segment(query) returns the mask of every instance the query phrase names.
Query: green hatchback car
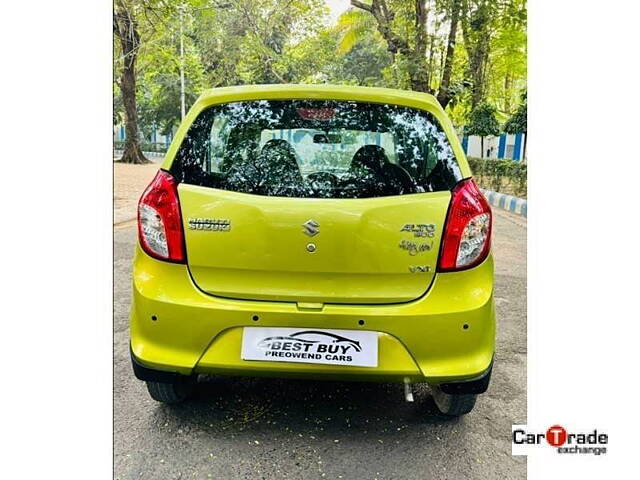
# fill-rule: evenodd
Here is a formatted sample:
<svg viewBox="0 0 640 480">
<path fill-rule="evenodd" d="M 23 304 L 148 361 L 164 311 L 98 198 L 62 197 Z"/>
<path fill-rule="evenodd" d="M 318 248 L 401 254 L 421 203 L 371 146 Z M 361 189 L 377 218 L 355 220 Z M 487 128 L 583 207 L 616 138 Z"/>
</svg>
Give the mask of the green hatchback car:
<svg viewBox="0 0 640 480">
<path fill-rule="evenodd" d="M 495 330 L 491 244 L 492 212 L 476 185 L 451 123 L 434 97 L 422 93 L 375 88 L 316 85 L 264 85 L 215 89 L 205 92 L 195 103 L 176 134 L 159 172 L 140 198 L 131 313 L 131 351 L 135 376 L 147 382 L 149 392 L 155 400 L 170 403 L 186 400 L 200 375 L 264 376 L 402 382 L 410 398 L 411 383 L 429 383 L 439 410 L 452 416 L 468 413 L 488 386 L 493 362 Z"/>
</svg>

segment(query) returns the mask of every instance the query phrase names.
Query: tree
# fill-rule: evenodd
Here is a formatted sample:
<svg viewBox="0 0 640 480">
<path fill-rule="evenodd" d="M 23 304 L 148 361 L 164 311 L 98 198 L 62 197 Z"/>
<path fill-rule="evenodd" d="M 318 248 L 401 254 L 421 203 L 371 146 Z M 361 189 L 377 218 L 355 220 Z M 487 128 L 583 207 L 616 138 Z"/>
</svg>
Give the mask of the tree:
<svg viewBox="0 0 640 480">
<path fill-rule="evenodd" d="M 324 29 L 323 20 L 327 12 L 324 2 L 319 0 L 234 0 L 226 3 L 225 7 L 202 13 L 194 33 L 194 43 L 200 45 L 202 63 L 213 86 L 241 84 L 285 83 L 298 82 L 317 71 L 322 66 L 310 56 L 305 56 L 304 49 L 296 48 L 304 42 L 316 40 L 322 51 Z"/>
<path fill-rule="evenodd" d="M 487 98 L 487 86 L 493 67 L 491 60 L 504 58 L 504 51 L 492 56 L 492 49 L 495 37 L 500 35 L 505 29 L 513 32 L 524 31 L 526 20 L 526 11 L 525 0 L 463 0 L 461 23 L 465 48 L 468 58 L 468 66 L 466 74 L 466 82 L 471 86 L 471 93 L 470 106 L 472 110 Z M 511 79 L 507 74 L 506 82 L 509 89 Z M 508 75 L 513 73 L 507 69 Z"/>
<path fill-rule="evenodd" d="M 492 23 L 494 16 L 493 8 L 496 2 L 495 0 L 464 0 L 465 6 L 461 21 L 464 43 L 468 58 L 467 79 L 471 87 L 471 106 L 472 112 L 482 102 L 485 96 L 486 70 L 489 58 Z"/>
<path fill-rule="evenodd" d="M 524 133 L 525 135 L 523 150 L 523 160 L 525 157 L 526 151 L 527 137 L 527 95 L 525 91 L 522 97 L 522 102 L 515 113 L 511 116 L 504 126 L 504 131 L 511 134 Z"/>
<path fill-rule="evenodd" d="M 442 69 L 443 73 L 438 89 L 432 88 L 431 83 L 433 65 L 431 61 L 427 61 L 427 51 L 429 46 L 429 59 L 433 60 L 435 41 L 435 35 L 429 36 L 427 31 L 430 9 L 436 7 L 426 0 L 416 0 L 412 3 L 389 0 L 372 0 L 371 4 L 358 0 L 351 0 L 351 5 L 372 15 L 376 22 L 378 31 L 387 44 L 387 48 L 396 60 L 403 61 L 407 68 L 411 89 L 436 95 L 443 107 L 446 107 L 453 97 L 455 90 L 451 88 L 451 82 L 453 59 L 453 54 L 455 47 L 458 21 L 461 5 L 461 0 L 450 0 L 449 14 L 450 18 L 450 27 L 447 39 L 447 47 Z"/>
<path fill-rule="evenodd" d="M 113 22 L 114 33 L 120 42 L 123 60 L 122 70 L 118 85 L 121 91 L 121 97 L 124 109 L 124 118 L 126 138 L 123 154 L 120 161 L 125 163 L 142 164 L 151 162 L 143 154 L 140 147 L 138 125 L 138 117 L 136 99 L 136 62 L 140 45 L 140 37 L 133 7 L 124 0 L 116 0 L 114 5 Z"/>
<path fill-rule="evenodd" d="M 347 53 L 336 58 L 335 75 L 329 80 L 333 83 L 354 83 L 358 85 L 369 86 L 379 86 L 392 87 L 395 85 L 386 83 L 384 76 L 384 72 L 393 64 L 393 59 L 390 53 L 378 41 L 377 43 L 371 34 L 363 39 L 363 41 L 356 44 Z"/>
<path fill-rule="evenodd" d="M 180 121 L 180 67 L 183 59 L 187 107 L 206 88 L 245 84 L 280 83 L 326 83 L 377 86 L 424 91 L 436 96 L 456 125 L 464 125 L 472 112 L 481 102 L 496 106 L 498 120 L 503 121 L 514 113 L 518 106 L 519 94 L 526 89 L 526 15 L 525 0 L 351 0 L 352 8 L 341 15 L 336 26 L 326 25 L 327 9 L 324 0 L 131 0 L 114 0 L 114 124 L 126 123 L 128 143 L 123 161 L 139 161 L 142 156 L 137 139 L 159 127 L 164 134 L 173 130 Z M 184 42 L 184 57 L 179 56 L 180 37 Z"/>
<path fill-rule="evenodd" d="M 480 103 L 488 101 L 501 107 L 501 113 L 510 114 L 518 92 L 526 86 L 526 0 L 351 0 L 352 9 L 344 13 L 339 20 L 341 35 L 338 52 L 342 53 L 371 38 L 371 30 L 375 31 L 393 57 L 390 76 L 385 73 L 386 80 L 396 88 L 406 88 L 434 94 L 443 106 L 457 109 L 456 117 L 463 118 Z"/>
<path fill-rule="evenodd" d="M 163 24 L 157 25 L 152 47 L 141 50 L 138 63 L 138 89 L 137 93 L 138 113 L 142 131 L 148 136 L 153 128 L 159 128 L 162 135 L 169 135 L 181 122 L 181 85 L 180 72 L 183 65 L 185 76 L 185 104 L 188 108 L 208 85 L 197 48 L 193 40 L 192 16 L 186 8 L 182 18 L 184 54 L 180 55 L 180 25 L 168 26 Z"/>
<path fill-rule="evenodd" d="M 510 0 L 503 9 L 498 12 L 499 14 L 491 41 L 489 63 L 487 70 L 485 90 L 486 90 L 486 98 L 490 98 L 499 110 L 508 116 L 514 113 L 520 101 L 521 92 L 526 88 L 526 45 L 527 41 L 526 28 L 526 8 L 524 2 L 520 0 Z"/>
<path fill-rule="evenodd" d="M 453 70 L 454 55 L 460 12 L 462 4 L 462 0 L 451 0 L 450 25 L 447 43 L 446 55 L 443 70 L 442 78 L 437 97 L 440 104 L 445 108 L 454 96 L 455 92 L 451 85 L 452 70 Z"/>
<path fill-rule="evenodd" d="M 481 103 L 471 112 L 468 124 L 465 129 L 465 133 L 468 135 L 475 135 L 481 137 L 481 157 L 484 158 L 484 138 L 487 136 L 496 136 L 500 134 L 500 130 L 498 121 L 496 118 L 496 111 L 495 107 L 487 103 Z"/>
<path fill-rule="evenodd" d="M 526 87 L 526 32 L 523 26 L 511 27 L 503 25 L 492 41 L 490 63 L 490 68 L 488 72 L 487 89 L 487 96 L 492 98 L 498 109 L 508 115 L 513 114 L 519 103 L 522 89 Z"/>
</svg>

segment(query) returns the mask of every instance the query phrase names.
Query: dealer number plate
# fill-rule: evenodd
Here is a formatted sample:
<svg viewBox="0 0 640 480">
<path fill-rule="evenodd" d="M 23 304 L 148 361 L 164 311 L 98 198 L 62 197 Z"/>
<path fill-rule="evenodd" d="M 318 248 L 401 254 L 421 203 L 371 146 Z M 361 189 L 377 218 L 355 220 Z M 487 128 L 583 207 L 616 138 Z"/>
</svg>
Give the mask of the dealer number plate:
<svg viewBox="0 0 640 480">
<path fill-rule="evenodd" d="M 325 364 L 372 367 L 378 367 L 378 333 L 368 331 L 289 328 L 270 328 L 248 327 L 243 329 L 241 359 L 248 360 Z"/>
</svg>

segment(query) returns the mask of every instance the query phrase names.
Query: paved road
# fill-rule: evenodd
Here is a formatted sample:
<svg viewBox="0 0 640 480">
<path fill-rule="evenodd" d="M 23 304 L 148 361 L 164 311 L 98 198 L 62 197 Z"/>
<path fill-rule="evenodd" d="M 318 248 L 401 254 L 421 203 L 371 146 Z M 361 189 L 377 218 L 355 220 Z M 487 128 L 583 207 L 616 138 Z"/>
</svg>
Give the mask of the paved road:
<svg viewBox="0 0 640 480">
<path fill-rule="evenodd" d="M 492 383 L 488 392 L 480 398 L 473 412 L 459 421 L 440 416 L 426 388 L 418 389 L 415 403 L 405 403 L 402 385 L 323 382 L 263 379 L 223 379 L 203 386 L 194 400 L 184 405 L 169 407 L 155 403 L 148 397 L 145 386 L 133 377 L 129 363 L 127 319 L 130 293 L 130 266 L 136 230 L 130 225 L 115 229 L 115 287 L 114 386 L 115 478 L 122 479 L 336 479 L 526 479 L 526 458 L 511 456 L 510 436 L 512 423 L 526 424 L 526 221 L 506 213 L 496 212 L 494 247 L 496 262 L 496 300 L 498 315 L 498 345 Z"/>
</svg>

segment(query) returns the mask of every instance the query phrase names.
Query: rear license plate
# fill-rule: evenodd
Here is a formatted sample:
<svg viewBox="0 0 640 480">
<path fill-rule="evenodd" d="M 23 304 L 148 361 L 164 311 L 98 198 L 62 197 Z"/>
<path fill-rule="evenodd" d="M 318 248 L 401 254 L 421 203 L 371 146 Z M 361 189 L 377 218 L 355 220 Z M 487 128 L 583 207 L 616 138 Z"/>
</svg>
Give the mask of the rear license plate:
<svg viewBox="0 0 640 480">
<path fill-rule="evenodd" d="M 241 359 L 246 360 L 324 364 L 371 367 L 378 367 L 378 333 L 369 331 L 338 330 L 301 328 L 270 328 L 248 327 L 243 329 Z"/>
</svg>

